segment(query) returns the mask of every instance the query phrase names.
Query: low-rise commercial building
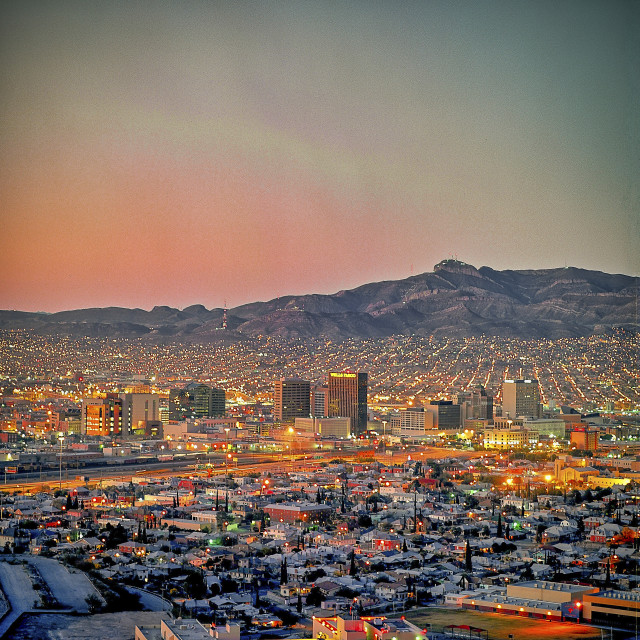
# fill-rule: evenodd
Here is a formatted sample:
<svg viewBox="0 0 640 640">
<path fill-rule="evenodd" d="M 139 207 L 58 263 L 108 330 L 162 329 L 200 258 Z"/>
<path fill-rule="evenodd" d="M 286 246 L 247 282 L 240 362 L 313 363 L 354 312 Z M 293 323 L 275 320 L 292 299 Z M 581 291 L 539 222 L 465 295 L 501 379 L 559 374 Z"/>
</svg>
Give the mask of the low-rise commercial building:
<svg viewBox="0 0 640 640">
<path fill-rule="evenodd" d="M 484 431 L 483 440 L 484 447 L 488 449 L 520 449 L 537 446 L 539 439 L 538 431 L 528 430 L 523 427 L 512 427 L 510 428 L 489 428 Z"/>
<path fill-rule="evenodd" d="M 327 519 L 334 509 L 329 505 L 308 503 L 293 504 L 276 503 L 278 504 L 268 505 L 263 509 L 270 517 L 272 522 L 301 522 L 305 523 L 316 522 L 321 522 Z"/>
<path fill-rule="evenodd" d="M 583 612 L 584 620 L 596 624 L 609 626 L 633 628 L 640 623 L 640 593 L 634 592 L 623 592 L 610 589 L 608 590 L 597 590 L 584 596 L 584 603 Z"/>
<path fill-rule="evenodd" d="M 560 621 L 566 619 L 580 619 L 583 601 L 587 594 L 598 590 L 594 587 L 545 581 L 530 581 L 508 586 L 505 593 L 499 594 L 488 592 L 484 590 L 476 590 L 460 600 L 460 605 L 464 608 L 487 612 L 501 613 L 526 617 Z"/>
</svg>

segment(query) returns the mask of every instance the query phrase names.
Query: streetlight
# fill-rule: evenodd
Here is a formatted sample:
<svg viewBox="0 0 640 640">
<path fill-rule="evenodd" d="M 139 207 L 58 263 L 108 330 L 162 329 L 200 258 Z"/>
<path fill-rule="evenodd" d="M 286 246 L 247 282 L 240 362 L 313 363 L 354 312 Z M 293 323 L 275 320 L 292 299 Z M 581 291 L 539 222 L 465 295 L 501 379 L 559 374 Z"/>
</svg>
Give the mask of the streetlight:
<svg viewBox="0 0 640 640">
<path fill-rule="evenodd" d="M 60 445 L 59 464 L 59 490 L 62 491 L 62 445 L 63 447 L 64 436 L 60 435 L 59 436 Z"/>
</svg>

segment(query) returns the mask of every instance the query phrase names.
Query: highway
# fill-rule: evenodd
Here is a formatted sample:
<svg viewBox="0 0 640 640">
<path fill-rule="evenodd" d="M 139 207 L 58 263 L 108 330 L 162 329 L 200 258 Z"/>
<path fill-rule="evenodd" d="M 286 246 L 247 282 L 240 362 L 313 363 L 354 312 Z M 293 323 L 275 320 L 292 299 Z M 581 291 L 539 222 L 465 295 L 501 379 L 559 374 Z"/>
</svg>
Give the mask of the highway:
<svg viewBox="0 0 640 640">
<path fill-rule="evenodd" d="M 272 474 L 306 470 L 333 459 L 366 463 L 365 459 L 359 458 L 357 450 L 333 450 L 320 452 L 305 452 L 280 456 L 271 454 L 237 453 L 227 467 L 223 456 L 212 457 L 212 466 L 206 469 L 197 469 L 207 464 L 207 459 L 181 458 L 170 461 L 88 467 L 76 469 L 63 467 L 61 480 L 59 470 L 51 470 L 7 475 L 7 483 L 0 486 L 0 492 L 11 493 L 15 492 L 26 493 L 54 491 L 59 488 L 70 489 L 85 484 L 91 488 L 96 488 L 114 483 L 128 482 L 135 477 L 145 476 L 159 478 L 200 476 L 205 478 L 211 475 L 223 475 L 228 471 L 232 475 L 242 475 L 269 470 Z M 393 451 L 393 455 L 375 453 L 376 461 L 388 464 L 403 464 L 410 455 L 412 461 L 446 458 L 471 458 L 483 456 L 483 452 L 465 451 L 435 447 L 418 447 L 411 450 Z"/>
<path fill-rule="evenodd" d="M 226 466 L 223 458 L 219 457 L 208 469 L 197 469 L 207 464 L 205 460 L 195 462 L 194 458 L 139 464 L 98 466 L 75 469 L 62 469 L 62 482 L 59 470 L 51 470 L 7 475 L 7 483 L 0 486 L 0 492 L 12 492 L 31 493 L 41 491 L 53 491 L 58 488 L 67 489 L 86 484 L 90 487 L 96 487 L 116 482 L 129 482 L 133 477 L 145 476 L 161 478 L 219 475 L 224 475 L 226 471 L 233 475 L 242 475 L 253 472 L 260 472 L 267 466 L 271 472 L 283 472 L 291 470 L 298 470 L 312 462 L 309 454 L 295 454 L 293 461 L 289 455 L 283 458 L 267 454 L 241 453 L 234 456 L 233 461 Z M 335 452 L 328 452 L 322 457 L 337 457 Z M 90 478 L 86 483 L 82 478 Z"/>
</svg>

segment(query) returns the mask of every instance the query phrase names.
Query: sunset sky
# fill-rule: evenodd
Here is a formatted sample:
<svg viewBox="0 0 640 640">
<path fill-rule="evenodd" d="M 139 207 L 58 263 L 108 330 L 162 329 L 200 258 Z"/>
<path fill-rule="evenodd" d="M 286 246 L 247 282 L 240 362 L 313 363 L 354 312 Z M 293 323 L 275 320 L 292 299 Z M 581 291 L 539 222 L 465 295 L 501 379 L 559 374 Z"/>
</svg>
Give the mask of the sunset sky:
<svg viewBox="0 0 640 640">
<path fill-rule="evenodd" d="M 640 134 L 640 2 L 496 1 L 194 2 L 57 2 L 0 2 L 0 308 L 49 311 L 98 306 L 152 307 L 156 305 L 228 307 L 287 294 L 325 293 L 432 270 L 446 256 L 502 270 L 571 266 L 632 275 L 640 274 Z"/>
</svg>

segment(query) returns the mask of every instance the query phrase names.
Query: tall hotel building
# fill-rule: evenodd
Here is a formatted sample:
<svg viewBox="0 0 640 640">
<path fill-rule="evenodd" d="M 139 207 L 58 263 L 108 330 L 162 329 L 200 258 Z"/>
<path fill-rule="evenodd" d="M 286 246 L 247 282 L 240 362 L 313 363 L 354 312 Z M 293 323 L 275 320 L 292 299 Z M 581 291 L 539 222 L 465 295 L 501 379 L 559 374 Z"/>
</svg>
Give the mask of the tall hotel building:
<svg viewBox="0 0 640 640">
<path fill-rule="evenodd" d="M 307 418 L 311 415 L 310 400 L 310 382 L 302 379 L 293 378 L 277 380 L 274 384 L 274 418 L 280 422 L 292 422 L 297 418 Z"/>
<path fill-rule="evenodd" d="M 368 374 L 364 372 L 356 372 L 347 371 L 343 372 L 330 372 L 328 379 L 328 407 L 329 417 L 351 417 L 352 433 L 358 435 L 366 431 L 367 423 L 367 406 Z"/>
<path fill-rule="evenodd" d="M 539 384 L 537 379 L 523 379 L 521 380 L 504 380 L 502 391 L 502 413 L 503 417 L 516 418 L 523 416 L 538 418 L 542 416 L 541 409 Z"/>
</svg>

